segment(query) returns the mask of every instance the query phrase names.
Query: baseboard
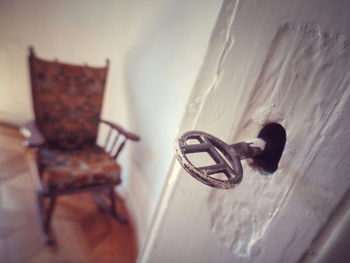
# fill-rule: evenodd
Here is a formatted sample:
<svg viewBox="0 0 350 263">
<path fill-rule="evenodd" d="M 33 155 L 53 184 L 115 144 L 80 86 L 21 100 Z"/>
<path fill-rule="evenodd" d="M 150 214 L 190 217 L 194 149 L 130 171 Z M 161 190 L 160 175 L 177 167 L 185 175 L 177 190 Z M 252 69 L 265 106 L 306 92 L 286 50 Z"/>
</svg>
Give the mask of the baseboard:
<svg viewBox="0 0 350 263">
<path fill-rule="evenodd" d="M 7 128 L 14 129 L 18 130 L 20 127 L 19 125 L 5 121 L 0 120 L 0 126 L 3 127 Z"/>
</svg>

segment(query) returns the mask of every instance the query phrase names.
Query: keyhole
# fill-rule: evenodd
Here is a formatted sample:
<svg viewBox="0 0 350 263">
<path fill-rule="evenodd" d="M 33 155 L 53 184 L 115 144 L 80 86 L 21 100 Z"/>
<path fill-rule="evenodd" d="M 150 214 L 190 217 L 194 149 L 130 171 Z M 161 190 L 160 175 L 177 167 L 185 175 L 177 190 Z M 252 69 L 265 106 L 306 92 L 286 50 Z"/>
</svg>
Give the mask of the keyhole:
<svg viewBox="0 0 350 263">
<path fill-rule="evenodd" d="M 271 173 L 275 172 L 278 168 L 278 164 L 285 146 L 286 140 L 286 132 L 282 125 L 277 123 L 273 122 L 267 124 L 262 128 L 257 137 L 262 139 L 266 142 L 266 146 L 261 154 L 253 158 L 253 165 L 258 168 L 263 170 L 264 172 Z"/>
</svg>

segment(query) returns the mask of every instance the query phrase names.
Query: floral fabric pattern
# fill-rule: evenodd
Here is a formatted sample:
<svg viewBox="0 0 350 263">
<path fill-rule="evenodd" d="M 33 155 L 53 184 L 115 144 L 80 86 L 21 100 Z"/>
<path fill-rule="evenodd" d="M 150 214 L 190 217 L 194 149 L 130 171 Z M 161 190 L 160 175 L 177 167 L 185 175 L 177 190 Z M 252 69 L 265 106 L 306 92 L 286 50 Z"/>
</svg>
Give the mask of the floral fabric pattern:
<svg viewBox="0 0 350 263">
<path fill-rule="evenodd" d="M 102 103 L 104 90 L 108 67 L 98 68 L 83 66 L 79 66 L 47 61 L 38 58 L 33 55 L 30 58 L 30 64 L 34 109 L 38 127 L 44 136 L 49 146 L 66 150 L 77 149 L 86 144 L 91 144 L 95 143 Z"/>
<path fill-rule="evenodd" d="M 101 148 L 95 145 L 96 146 L 87 146 L 79 150 L 65 151 L 47 148 L 43 148 L 40 150 L 39 157 L 41 159 L 42 181 L 47 188 L 51 190 L 76 189 L 103 184 L 118 184 L 121 182 L 120 175 L 121 170 L 120 166 L 116 163 L 115 159 L 108 154 Z"/>
</svg>

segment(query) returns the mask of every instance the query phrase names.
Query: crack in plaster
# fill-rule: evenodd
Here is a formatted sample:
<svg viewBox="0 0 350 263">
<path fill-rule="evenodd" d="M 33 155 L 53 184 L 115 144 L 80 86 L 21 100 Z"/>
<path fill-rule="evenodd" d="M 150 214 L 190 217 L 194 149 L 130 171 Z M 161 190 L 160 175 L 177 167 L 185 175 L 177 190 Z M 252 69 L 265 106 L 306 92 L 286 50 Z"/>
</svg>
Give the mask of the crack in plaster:
<svg viewBox="0 0 350 263">
<path fill-rule="evenodd" d="M 194 101 L 195 102 L 190 103 L 189 108 L 189 113 L 197 113 L 195 118 L 194 123 L 197 124 L 200 116 L 198 113 L 201 113 L 204 105 L 205 105 L 209 96 L 216 90 L 218 81 L 223 73 L 224 71 L 224 66 L 226 59 L 227 55 L 233 46 L 234 44 L 234 37 L 232 34 L 232 28 L 236 15 L 240 2 L 240 0 L 236 0 L 235 3 L 229 3 L 225 9 L 226 12 L 229 13 L 225 22 L 225 28 L 221 31 L 221 35 L 224 35 L 224 42 L 222 48 L 213 78 L 209 87 L 205 91 L 202 97 L 202 99 Z"/>
</svg>

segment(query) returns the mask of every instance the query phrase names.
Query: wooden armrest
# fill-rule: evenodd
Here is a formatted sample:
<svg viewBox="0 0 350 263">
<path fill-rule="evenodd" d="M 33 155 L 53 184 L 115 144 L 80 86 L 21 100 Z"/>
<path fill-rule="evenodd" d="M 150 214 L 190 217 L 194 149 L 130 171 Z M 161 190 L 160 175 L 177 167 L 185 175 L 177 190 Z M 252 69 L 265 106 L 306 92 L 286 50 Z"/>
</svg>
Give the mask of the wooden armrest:
<svg viewBox="0 0 350 263">
<path fill-rule="evenodd" d="M 140 139 L 141 138 L 137 135 L 130 132 L 125 131 L 122 127 L 109 121 L 104 120 L 100 120 L 100 122 L 104 123 L 115 129 L 122 134 L 127 138 L 134 141 L 139 141 Z"/>
<path fill-rule="evenodd" d="M 21 134 L 26 138 L 25 145 L 25 146 L 30 147 L 40 147 L 44 145 L 45 143 L 45 139 L 36 125 L 35 121 L 34 120 L 27 123 L 23 126 L 20 129 Z"/>
</svg>

